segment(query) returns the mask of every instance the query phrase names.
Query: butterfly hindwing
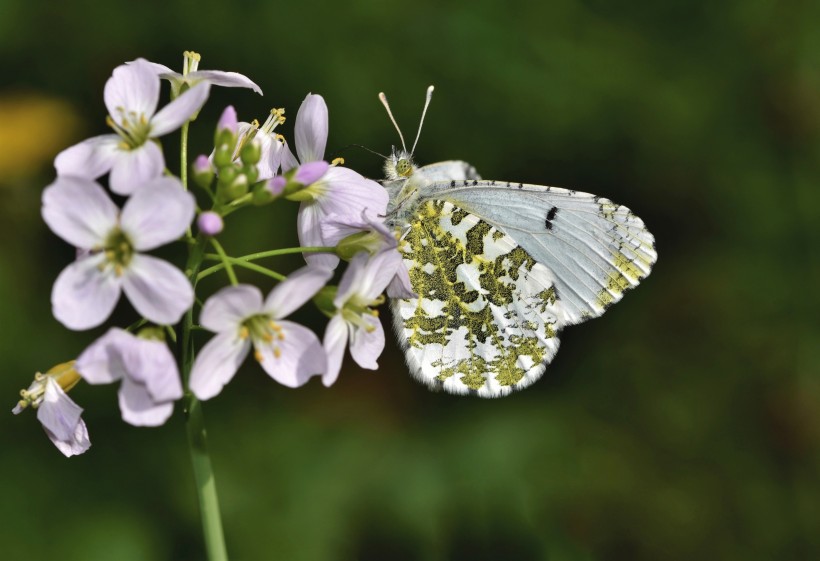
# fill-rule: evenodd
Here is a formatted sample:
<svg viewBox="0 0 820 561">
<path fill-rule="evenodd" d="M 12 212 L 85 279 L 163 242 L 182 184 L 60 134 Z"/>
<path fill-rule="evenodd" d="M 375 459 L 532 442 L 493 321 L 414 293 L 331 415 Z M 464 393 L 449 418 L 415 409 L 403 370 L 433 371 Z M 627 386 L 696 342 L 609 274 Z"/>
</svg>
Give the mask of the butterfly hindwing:
<svg viewBox="0 0 820 561">
<path fill-rule="evenodd" d="M 408 222 L 407 232 L 400 245 L 417 299 L 393 300 L 394 321 L 410 367 L 416 377 L 431 386 L 455 393 L 475 393 L 484 397 L 501 396 L 528 385 L 541 376 L 558 348 L 558 333 L 563 325 L 571 322 L 556 290 L 554 275 L 546 265 L 535 260 L 510 236 L 480 217 L 444 200 L 427 200 L 419 204 Z"/>
</svg>

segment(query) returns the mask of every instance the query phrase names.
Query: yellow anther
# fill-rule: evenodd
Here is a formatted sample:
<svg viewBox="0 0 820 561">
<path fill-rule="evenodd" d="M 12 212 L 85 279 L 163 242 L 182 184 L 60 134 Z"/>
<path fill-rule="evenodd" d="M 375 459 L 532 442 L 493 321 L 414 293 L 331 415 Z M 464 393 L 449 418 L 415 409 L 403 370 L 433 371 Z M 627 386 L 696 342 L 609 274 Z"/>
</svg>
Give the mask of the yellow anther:
<svg viewBox="0 0 820 561">
<path fill-rule="evenodd" d="M 249 331 L 247 327 L 246 326 L 242 326 L 239 331 L 239 337 L 244 340 L 248 338 L 249 336 Z"/>
<path fill-rule="evenodd" d="M 340 157 L 336 157 L 331 163 L 331 165 L 335 166 L 339 165 L 343 165 L 345 162 L 344 158 Z"/>
<path fill-rule="evenodd" d="M 272 319 L 269 323 L 270 328 L 278 332 L 282 330 L 282 327 L 274 321 Z"/>
<path fill-rule="evenodd" d="M 376 327 L 374 325 L 370 324 L 366 324 L 364 328 L 369 333 L 371 333 L 376 330 Z"/>
<path fill-rule="evenodd" d="M 280 358 L 282 353 L 281 354 L 281 349 L 278 347 L 274 347 L 273 352 L 276 359 Z"/>
<path fill-rule="evenodd" d="M 268 333 L 265 333 L 262 337 L 264 341 L 270 343 L 272 342 L 274 338 L 272 334 Z"/>
<path fill-rule="evenodd" d="M 37 381 L 42 381 L 45 377 L 45 375 L 39 372 L 36 372 L 34 378 Z"/>
<path fill-rule="evenodd" d="M 370 314 L 375 317 L 379 317 L 379 311 L 374 309 L 373 309 L 371 311 L 370 309 Z"/>
<path fill-rule="evenodd" d="M 19 391 L 19 393 L 22 398 L 26 398 L 28 397 L 28 393 L 27 390 L 23 389 Z"/>
<path fill-rule="evenodd" d="M 264 358 L 262 354 L 259 350 L 255 350 L 254 355 L 255 360 L 260 363 L 263 362 L 263 358 Z"/>
<path fill-rule="evenodd" d="M 121 277 L 123 275 L 124 271 L 124 270 L 122 266 L 123 265 L 117 264 L 114 266 L 115 274 L 117 277 Z"/>
<path fill-rule="evenodd" d="M 255 129 L 259 128 L 260 125 L 258 120 L 256 119 L 254 119 L 250 124 L 253 129 Z"/>
<path fill-rule="evenodd" d="M 280 341 L 285 339 L 285 336 L 283 332 L 279 332 L 278 334 L 277 332 L 277 339 L 280 340 Z"/>
<path fill-rule="evenodd" d="M 277 140 L 278 140 L 283 143 L 287 142 L 284 136 L 285 135 L 279 134 L 277 133 L 275 136 Z"/>
<path fill-rule="evenodd" d="M 18 400 L 18 406 L 22 409 L 26 408 L 28 406 L 28 402 L 24 400 L 20 400 L 19 402 Z"/>
</svg>

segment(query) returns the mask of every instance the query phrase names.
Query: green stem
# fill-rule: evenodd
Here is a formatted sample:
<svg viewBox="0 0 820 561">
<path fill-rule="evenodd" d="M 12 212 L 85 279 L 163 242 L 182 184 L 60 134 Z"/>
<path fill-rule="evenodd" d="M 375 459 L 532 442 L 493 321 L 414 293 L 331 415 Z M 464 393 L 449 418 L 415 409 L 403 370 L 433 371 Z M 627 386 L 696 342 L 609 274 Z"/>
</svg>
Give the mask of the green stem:
<svg viewBox="0 0 820 561">
<path fill-rule="evenodd" d="M 238 285 L 238 281 L 235 272 L 231 263 L 231 258 L 228 257 L 221 245 L 215 238 L 210 238 L 211 243 L 217 252 L 219 258 L 222 262 L 231 283 L 234 286 Z"/>
<path fill-rule="evenodd" d="M 333 246 L 324 247 L 320 246 L 315 246 L 313 247 L 299 247 L 270 250 L 240 256 L 235 258 L 244 261 L 251 261 L 268 257 L 290 254 L 301 253 L 335 253 L 337 247 Z"/>
<path fill-rule="evenodd" d="M 261 266 L 235 258 L 227 257 L 227 260 L 233 265 L 249 269 L 280 281 L 285 280 L 286 276 Z M 198 281 L 225 268 L 225 263 L 222 262 L 218 264 L 201 271 L 198 276 Z M 211 260 L 223 261 L 220 256 L 206 253 L 205 258 Z"/>
<path fill-rule="evenodd" d="M 199 505 L 208 561 L 228 561 L 213 471 L 207 445 L 207 439 L 201 402 L 189 390 L 185 396 L 186 428 Z M 183 317 L 181 357 L 183 379 L 187 387 L 194 358 L 194 349 L 191 334 L 193 326 L 193 308 Z M 194 288 L 204 256 L 205 238 L 200 236 L 192 247 L 186 268 L 186 272 Z"/>
<path fill-rule="evenodd" d="M 188 172 L 187 157 L 188 131 L 189 127 L 189 121 L 186 121 L 181 128 L 181 137 L 180 160 L 180 178 L 183 186 L 187 191 L 187 176 Z"/>
</svg>

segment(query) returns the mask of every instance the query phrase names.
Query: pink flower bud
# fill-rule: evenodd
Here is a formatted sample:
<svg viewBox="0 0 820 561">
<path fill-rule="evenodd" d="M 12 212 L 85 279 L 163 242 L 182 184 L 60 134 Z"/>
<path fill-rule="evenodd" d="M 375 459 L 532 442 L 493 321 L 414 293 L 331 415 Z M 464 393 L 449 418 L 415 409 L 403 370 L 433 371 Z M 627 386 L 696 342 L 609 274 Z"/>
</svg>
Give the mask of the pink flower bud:
<svg viewBox="0 0 820 561">
<path fill-rule="evenodd" d="M 207 156 L 203 155 L 199 155 L 195 160 L 193 165 L 193 169 L 194 173 L 199 174 L 203 174 L 212 173 L 213 169 L 209 160 Z"/>
<path fill-rule="evenodd" d="M 235 135 L 238 130 L 238 119 L 234 107 L 229 105 L 224 110 L 218 122 L 217 131 L 228 130 Z"/>
<path fill-rule="evenodd" d="M 278 175 L 273 178 L 269 180 L 266 186 L 267 189 L 273 197 L 279 196 L 282 194 L 286 185 L 286 181 L 284 177 L 280 175 Z"/>
<path fill-rule="evenodd" d="M 324 161 L 314 161 L 301 164 L 296 171 L 294 177 L 294 181 L 303 185 L 310 185 L 318 181 L 328 170 L 331 165 Z"/>
<path fill-rule="evenodd" d="M 197 220 L 197 225 L 201 233 L 210 236 L 215 236 L 222 232 L 224 225 L 223 221 L 220 215 L 212 211 L 207 211 L 200 214 Z"/>
</svg>

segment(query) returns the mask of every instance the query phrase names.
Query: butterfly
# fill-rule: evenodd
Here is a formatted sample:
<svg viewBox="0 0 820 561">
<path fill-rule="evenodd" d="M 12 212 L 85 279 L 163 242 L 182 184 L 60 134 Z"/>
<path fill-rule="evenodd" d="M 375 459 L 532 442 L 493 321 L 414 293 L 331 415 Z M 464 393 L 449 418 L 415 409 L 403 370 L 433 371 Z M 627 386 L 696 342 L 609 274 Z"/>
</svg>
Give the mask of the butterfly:
<svg viewBox="0 0 820 561">
<path fill-rule="evenodd" d="M 482 180 L 474 167 L 464 161 L 445 161 L 417 168 L 412 159 L 434 87 L 429 87 L 417 137 L 409 152 L 383 93 L 378 94 L 401 138 L 402 150 L 395 149 L 385 163 L 385 187 L 391 197 L 384 222 L 399 233 L 399 244 L 416 298 L 391 300 L 394 326 L 412 375 L 430 387 L 456 394 L 499 397 L 530 385 L 542 375 L 559 348 L 559 334 L 563 328 L 597 317 L 649 274 L 657 258 L 654 238 L 641 219 L 624 206 L 595 195 L 566 189 L 504 181 Z"/>
</svg>

